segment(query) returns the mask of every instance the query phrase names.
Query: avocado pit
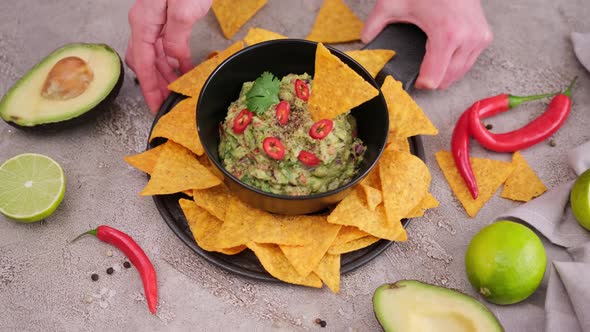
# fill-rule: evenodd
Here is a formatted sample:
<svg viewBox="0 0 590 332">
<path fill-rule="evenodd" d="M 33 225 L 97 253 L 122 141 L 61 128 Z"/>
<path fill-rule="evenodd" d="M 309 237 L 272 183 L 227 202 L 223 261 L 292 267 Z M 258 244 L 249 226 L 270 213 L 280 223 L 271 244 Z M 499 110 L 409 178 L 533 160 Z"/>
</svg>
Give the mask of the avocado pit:
<svg viewBox="0 0 590 332">
<path fill-rule="evenodd" d="M 92 81 L 94 77 L 93 72 L 87 62 L 80 58 L 75 56 L 69 56 L 58 61 L 53 67 L 48 74 L 42 89 L 41 95 L 45 98 L 52 100 L 65 100 L 74 98 L 85 92 Z"/>
</svg>

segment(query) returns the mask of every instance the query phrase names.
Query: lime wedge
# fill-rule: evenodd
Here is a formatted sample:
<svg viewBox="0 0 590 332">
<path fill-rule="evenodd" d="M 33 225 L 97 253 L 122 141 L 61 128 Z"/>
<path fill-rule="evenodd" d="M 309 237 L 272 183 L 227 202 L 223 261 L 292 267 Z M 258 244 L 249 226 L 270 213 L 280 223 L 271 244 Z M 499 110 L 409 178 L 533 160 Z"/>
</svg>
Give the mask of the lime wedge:
<svg viewBox="0 0 590 332">
<path fill-rule="evenodd" d="M 14 157 L 4 162 L 0 167 L 0 212 L 9 218 L 22 222 L 33 222 L 41 220 L 51 215 L 62 202 L 65 192 L 65 176 L 63 170 L 59 164 L 49 157 L 40 154 L 26 153 Z"/>
<path fill-rule="evenodd" d="M 570 202 L 572 209 L 572 211 L 576 219 L 581 226 L 590 231 L 590 169 L 588 169 L 578 177 L 572 189 L 570 196 Z"/>
</svg>

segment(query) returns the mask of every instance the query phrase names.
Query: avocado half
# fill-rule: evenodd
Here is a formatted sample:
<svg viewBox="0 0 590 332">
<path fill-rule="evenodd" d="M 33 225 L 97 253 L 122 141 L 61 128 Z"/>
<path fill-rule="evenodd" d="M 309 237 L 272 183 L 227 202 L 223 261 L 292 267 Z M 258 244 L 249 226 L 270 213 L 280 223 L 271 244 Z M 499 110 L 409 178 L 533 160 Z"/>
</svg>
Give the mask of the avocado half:
<svg viewBox="0 0 590 332">
<path fill-rule="evenodd" d="M 413 280 L 402 280 L 395 283 L 382 285 L 376 289 L 373 298 L 373 302 L 375 314 L 384 331 L 388 332 L 423 331 L 451 332 L 468 331 L 504 331 L 503 327 L 491 311 L 485 306 L 474 298 L 457 291 Z"/>
<path fill-rule="evenodd" d="M 96 115 L 105 103 L 113 100 L 117 95 L 123 82 L 122 62 L 117 52 L 106 44 L 72 43 L 60 47 L 47 56 L 31 69 L 10 88 L 0 101 L 0 117 L 9 124 L 19 128 L 49 128 L 54 129 L 80 122 Z"/>
</svg>

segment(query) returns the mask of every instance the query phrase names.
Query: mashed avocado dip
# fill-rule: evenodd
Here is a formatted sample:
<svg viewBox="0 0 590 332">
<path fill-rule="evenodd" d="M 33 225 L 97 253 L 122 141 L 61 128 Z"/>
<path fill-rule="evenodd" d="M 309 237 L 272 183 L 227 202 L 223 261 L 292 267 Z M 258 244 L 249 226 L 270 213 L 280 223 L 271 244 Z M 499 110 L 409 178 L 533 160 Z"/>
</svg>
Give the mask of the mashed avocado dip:
<svg viewBox="0 0 590 332">
<path fill-rule="evenodd" d="M 244 82 L 238 99 L 230 104 L 225 121 L 221 124 L 220 135 L 219 155 L 223 165 L 229 172 L 245 183 L 271 193 L 295 196 L 319 193 L 335 189 L 349 182 L 354 176 L 366 149 L 361 140 L 356 137 L 356 123 L 354 117 L 348 113 L 342 114 L 333 119 L 324 119 L 314 123 L 307 109 L 307 100 L 312 88 L 312 77 L 307 74 L 298 75 L 290 74 L 280 80 L 266 71 L 255 82 Z"/>
</svg>

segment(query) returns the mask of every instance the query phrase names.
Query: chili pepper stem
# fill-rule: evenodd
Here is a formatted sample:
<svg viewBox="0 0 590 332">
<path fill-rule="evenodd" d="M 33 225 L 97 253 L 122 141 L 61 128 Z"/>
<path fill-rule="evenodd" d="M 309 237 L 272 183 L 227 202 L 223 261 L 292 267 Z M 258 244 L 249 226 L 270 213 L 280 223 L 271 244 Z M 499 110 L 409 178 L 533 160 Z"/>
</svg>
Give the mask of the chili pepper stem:
<svg viewBox="0 0 590 332">
<path fill-rule="evenodd" d="M 578 78 L 576 75 L 570 84 L 567 89 L 563 94 L 569 97 L 571 96 L 571 91 Z"/>
<path fill-rule="evenodd" d="M 509 95 L 509 109 L 515 108 L 516 107 L 523 103 L 527 102 L 541 99 L 554 96 L 559 93 L 548 93 L 546 94 L 542 94 L 523 96 L 519 96 Z"/>
<path fill-rule="evenodd" d="M 72 243 L 76 241 L 80 238 L 86 235 L 92 235 L 96 236 L 97 234 L 97 229 L 92 229 L 79 235 L 77 237 L 70 241 L 70 243 Z"/>
</svg>

